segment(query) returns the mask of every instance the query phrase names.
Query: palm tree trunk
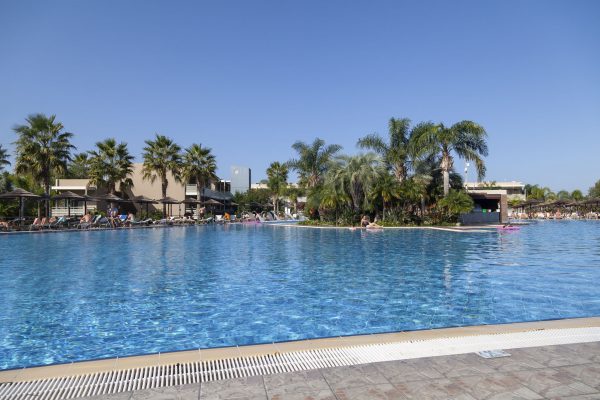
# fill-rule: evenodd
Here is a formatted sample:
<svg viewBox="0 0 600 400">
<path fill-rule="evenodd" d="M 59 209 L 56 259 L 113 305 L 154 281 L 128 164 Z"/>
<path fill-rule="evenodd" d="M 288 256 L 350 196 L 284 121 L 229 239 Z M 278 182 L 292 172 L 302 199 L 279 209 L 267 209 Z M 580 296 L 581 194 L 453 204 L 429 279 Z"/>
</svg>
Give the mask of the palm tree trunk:
<svg viewBox="0 0 600 400">
<path fill-rule="evenodd" d="M 48 177 L 44 179 L 44 183 L 45 199 L 44 204 L 45 202 L 45 216 L 48 217 L 49 217 L 49 200 L 50 184 L 49 177 Z"/>
<path fill-rule="evenodd" d="M 167 193 L 167 190 L 168 182 L 165 177 L 164 179 L 163 177 L 161 184 L 162 193 L 162 197 L 165 198 Z M 166 217 L 166 205 L 167 204 L 163 203 L 163 217 L 167 218 Z"/>
<path fill-rule="evenodd" d="M 400 164 L 398 164 L 394 169 L 394 174 L 398 183 L 402 183 L 406 177 L 406 169 L 404 165 Z"/>
<path fill-rule="evenodd" d="M 452 166 L 452 160 L 450 155 L 447 151 L 443 151 L 442 153 L 442 157 L 441 166 L 443 177 L 443 184 L 444 196 L 446 196 L 449 192 L 450 183 L 449 180 L 449 173 Z"/>
<path fill-rule="evenodd" d="M 197 191 L 196 200 L 200 202 L 201 200 L 201 193 L 203 186 L 200 179 L 196 179 L 196 185 Z M 199 221 L 200 215 L 200 208 L 201 206 L 199 202 L 196 206 L 196 215 Z"/>
<path fill-rule="evenodd" d="M 449 172 L 446 170 L 444 170 L 443 173 L 443 184 L 444 196 L 448 195 L 449 191 Z"/>
<path fill-rule="evenodd" d="M 382 202 L 383 207 L 382 216 L 382 220 L 385 220 L 385 203 L 386 203 L 384 199 Z"/>
</svg>

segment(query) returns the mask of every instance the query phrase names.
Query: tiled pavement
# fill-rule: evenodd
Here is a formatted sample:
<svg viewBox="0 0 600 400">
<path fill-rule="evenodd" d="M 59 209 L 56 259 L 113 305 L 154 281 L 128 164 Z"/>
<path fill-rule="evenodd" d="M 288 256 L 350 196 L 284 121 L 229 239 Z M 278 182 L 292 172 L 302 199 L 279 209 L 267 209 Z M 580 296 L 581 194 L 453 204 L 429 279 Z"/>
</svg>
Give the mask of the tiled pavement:
<svg viewBox="0 0 600 400">
<path fill-rule="evenodd" d="M 485 359 L 473 354 L 435 357 L 387 362 L 300 372 L 280 374 L 211 382 L 180 387 L 172 387 L 94 397 L 98 400 L 167 400 L 228 399 L 245 400 L 264 399 L 299 400 L 417 399 L 450 399 L 463 400 L 486 399 L 562 399 L 583 400 L 600 399 L 600 342 L 508 350 L 510 357 L 491 359 Z"/>
</svg>

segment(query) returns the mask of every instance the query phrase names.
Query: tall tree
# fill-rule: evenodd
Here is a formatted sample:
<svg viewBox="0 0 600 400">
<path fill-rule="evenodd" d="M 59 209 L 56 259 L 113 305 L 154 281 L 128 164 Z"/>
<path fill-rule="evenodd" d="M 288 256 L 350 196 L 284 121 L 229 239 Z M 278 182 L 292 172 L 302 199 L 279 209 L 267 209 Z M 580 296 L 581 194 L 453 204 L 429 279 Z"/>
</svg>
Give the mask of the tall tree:
<svg viewBox="0 0 600 400">
<path fill-rule="evenodd" d="M 173 140 L 163 135 L 156 134 L 155 140 L 146 140 L 143 155 L 143 178 L 153 183 L 159 178 L 161 182 L 161 192 L 163 198 L 167 196 L 167 190 L 169 182 L 167 177 L 169 172 L 174 176 L 176 180 L 179 179 L 181 157 L 180 153 L 181 149 Z M 166 215 L 166 205 L 163 203 L 163 215 Z"/>
<path fill-rule="evenodd" d="M 1 144 L 0 147 L 0 172 L 7 166 L 11 164 L 8 159 L 8 156 L 7 149 L 3 148 Z"/>
<path fill-rule="evenodd" d="M 593 185 L 595 186 L 590 187 L 588 191 L 588 196 L 592 198 L 600 198 L 600 180 L 599 180 Z"/>
<path fill-rule="evenodd" d="M 351 200 L 352 207 L 355 212 L 363 211 L 371 208 L 371 204 L 369 196 L 377 180 L 381 173 L 380 160 L 374 153 L 367 153 L 354 156 L 343 156 L 339 157 L 339 162 L 331 170 L 328 174 L 331 178 L 328 177 L 327 181 L 342 188 L 348 195 Z"/>
<path fill-rule="evenodd" d="M 557 196 L 550 188 L 546 187 L 541 187 L 537 184 L 533 185 L 529 184 L 525 184 L 525 191 L 527 199 L 546 200 L 551 200 L 557 197 Z"/>
<path fill-rule="evenodd" d="M 478 175 L 479 179 L 484 178 L 486 169 L 483 157 L 488 156 L 488 148 L 486 140 L 487 134 L 484 128 L 475 122 L 465 120 L 448 127 L 443 124 L 434 124 L 430 122 L 422 123 L 415 127 L 411 139 L 411 148 L 416 155 L 423 156 L 434 154 L 441 155 L 441 160 L 440 167 L 443 174 L 443 181 L 444 197 L 448 194 L 450 186 L 450 173 L 453 167 L 454 159 L 453 153 L 466 160 L 474 162 Z"/>
<path fill-rule="evenodd" d="M 409 144 L 410 130 L 410 120 L 406 118 L 400 119 L 390 118 L 388 125 L 388 141 L 376 133 L 366 136 L 358 141 L 357 145 L 361 148 L 373 150 L 381 156 L 385 164 L 394 174 L 396 180 L 400 183 L 407 178 L 410 160 L 410 148 Z"/>
<path fill-rule="evenodd" d="M 267 184 L 271 192 L 272 197 L 275 211 L 277 214 L 279 211 L 279 197 L 283 194 L 287 187 L 288 171 L 288 167 L 284 164 L 277 162 L 271 163 L 266 172 L 268 178 L 268 182 Z"/>
<path fill-rule="evenodd" d="M 333 157 L 340 151 L 342 147 L 336 144 L 326 145 L 324 140 L 316 138 L 311 145 L 300 141 L 293 144 L 292 147 L 298 154 L 298 158 L 289 161 L 288 166 L 297 172 L 300 179 L 300 184 L 307 188 L 314 188 L 322 183 L 323 177 L 328 168 Z"/>
<path fill-rule="evenodd" d="M 579 201 L 583 200 L 584 196 L 581 190 L 575 189 L 577 190 L 571 191 L 573 192 L 569 195 L 572 200 Z"/>
<path fill-rule="evenodd" d="M 26 173 L 31 175 L 43 187 L 45 194 L 49 195 L 52 176 L 64 174 L 67 170 L 68 163 L 71 159 L 71 151 L 76 148 L 70 142 L 73 134 L 65 131 L 62 123 L 56 121 L 55 114 L 48 117 L 43 114 L 32 114 L 26 118 L 26 124 L 17 126 L 13 129 L 18 136 L 16 143 L 16 155 L 15 172 L 19 174 Z M 45 215 L 49 215 L 49 202 L 45 201 Z"/>
<path fill-rule="evenodd" d="M 391 176 L 388 171 L 383 171 L 376 180 L 370 194 L 371 198 L 375 201 L 379 199 L 382 203 L 382 219 L 385 220 L 386 205 L 388 205 L 391 201 L 400 197 L 400 186 L 397 180 L 397 177 Z"/>
<path fill-rule="evenodd" d="M 216 158 L 211 152 L 210 148 L 204 147 L 200 144 L 193 144 L 185 150 L 182 158 L 182 162 L 180 171 L 181 179 L 187 182 L 195 180 L 197 192 L 196 199 L 200 202 L 203 189 L 210 182 L 217 179 L 216 172 Z M 200 213 L 200 204 L 197 204 L 196 210 L 198 216 Z"/>
<path fill-rule="evenodd" d="M 126 142 L 117 143 L 114 138 L 110 138 L 96 144 L 97 150 L 89 151 L 89 174 L 90 182 L 99 185 L 105 185 L 110 194 L 115 194 L 117 184 L 122 189 L 134 185 L 130 176 L 133 172 L 133 156 L 129 153 Z"/>
<path fill-rule="evenodd" d="M 74 155 L 72 161 L 68 167 L 68 177 L 73 178 L 80 179 L 89 178 L 90 161 L 89 157 L 89 153 L 84 152 L 82 153 L 78 153 Z"/>
</svg>

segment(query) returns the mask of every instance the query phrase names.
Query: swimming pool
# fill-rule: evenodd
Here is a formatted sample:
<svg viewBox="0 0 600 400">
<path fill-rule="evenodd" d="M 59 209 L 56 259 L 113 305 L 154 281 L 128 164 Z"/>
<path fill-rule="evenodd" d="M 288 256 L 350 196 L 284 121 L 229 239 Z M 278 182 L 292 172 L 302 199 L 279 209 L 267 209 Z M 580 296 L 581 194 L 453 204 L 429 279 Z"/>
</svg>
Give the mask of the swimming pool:
<svg viewBox="0 0 600 400">
<path fill-rule="evenodd" d="M 600 315 L 600 221 L 550 221 L 531 224 L 516 232 L 462 233 L 427 230 L 396 230 L 372 232 L 257 225 L 235 225 L 0 236 L 0 369 L 100 358 L 180 350 L 356 334 Z"/>
</svg>

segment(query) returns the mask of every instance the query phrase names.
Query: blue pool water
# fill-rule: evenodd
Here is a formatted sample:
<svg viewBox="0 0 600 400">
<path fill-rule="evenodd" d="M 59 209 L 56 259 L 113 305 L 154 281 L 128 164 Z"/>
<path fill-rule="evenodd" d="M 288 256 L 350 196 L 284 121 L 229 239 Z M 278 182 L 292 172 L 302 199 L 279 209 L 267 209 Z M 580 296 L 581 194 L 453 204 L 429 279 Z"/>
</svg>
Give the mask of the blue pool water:
<svg viewBox="0 0 600 400">
<path fill-rule="evenodd" d="M 251 225 L 208 226 L 180 228 L 0 236 L 0 369 L 99 358 L 179 350 L 355 334 L 600 315 L 600 222 L 562 222 L 548 221 L 525 227 L 518 232 L 460 233 L 426 230 L 401 230 L 373 232 Z"/>
</svg>

